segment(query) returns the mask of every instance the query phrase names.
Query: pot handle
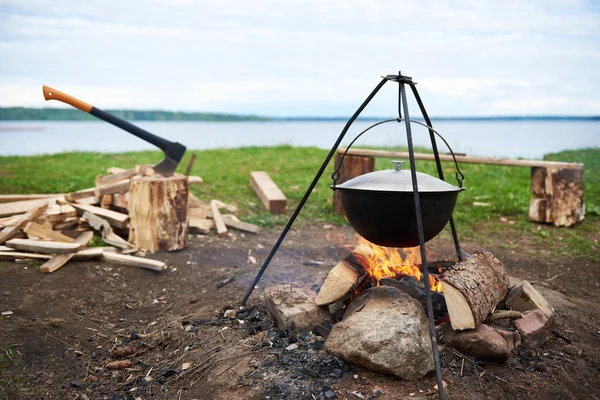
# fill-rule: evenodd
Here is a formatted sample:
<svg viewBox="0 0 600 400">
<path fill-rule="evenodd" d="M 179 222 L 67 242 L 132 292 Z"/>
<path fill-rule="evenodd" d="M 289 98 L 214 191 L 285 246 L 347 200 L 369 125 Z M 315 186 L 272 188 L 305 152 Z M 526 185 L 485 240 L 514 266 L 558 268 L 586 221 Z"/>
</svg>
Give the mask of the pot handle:
<svg viewBox="0 0 600 400">
<path fill-rule="evenodd" d="M 335 188 L 338 178 L 339 180 L 341 166 L 348 151 L 358 138 L 371 129 L 379 125 L 386 123 L 396 121 L 398 123 L 406 119 L 400 118 L 396 118 L 378 122 L 370 126 L 357 135 L 352 141 L 346 148 L 336 169 L 331 176 L 333 183 L 333 188 Z M 448 143 L 442 135 L 430 126 L 419 121 L 414 120 L 410 119 L 409 122 L 418 124 L 427 128 L 436 134 L 445 144 L 449 150 L 453 158 L 456 170 L 455 176 L 457 180 L 459 189 L 463 187 L 464 174 L 460 170 L 456 157 L 452 149 Z"/>
</svg>

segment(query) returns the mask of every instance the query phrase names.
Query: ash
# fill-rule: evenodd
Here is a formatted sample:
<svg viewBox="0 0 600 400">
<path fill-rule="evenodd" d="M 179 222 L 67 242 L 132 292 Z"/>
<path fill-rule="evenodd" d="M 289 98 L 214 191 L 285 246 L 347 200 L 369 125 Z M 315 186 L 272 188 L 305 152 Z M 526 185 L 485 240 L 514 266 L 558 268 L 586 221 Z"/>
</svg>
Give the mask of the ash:
<svg viewBox="0 0 600 400">
<path fill-rule="evenodd" d="M 262 307 L 255 306 L 243 309 L 237 313 L 237 318 L 243 320 L 247 326 L 247 343 L 252 344 L 254 349 L 263 353 L 261 360 L 252 364 L 252 370 L 245 372 L 238 380 L 239 385 L 260 387 L 261 399 L 332 399 L 337 397 L 334 390 L 330 387 L 343 377 L 356 371 L 356 368 L 329 354 L 324 349 L 325 339 L 311 332 L 296 333 L 279 329 L 268 314 Z"/>
</svg>

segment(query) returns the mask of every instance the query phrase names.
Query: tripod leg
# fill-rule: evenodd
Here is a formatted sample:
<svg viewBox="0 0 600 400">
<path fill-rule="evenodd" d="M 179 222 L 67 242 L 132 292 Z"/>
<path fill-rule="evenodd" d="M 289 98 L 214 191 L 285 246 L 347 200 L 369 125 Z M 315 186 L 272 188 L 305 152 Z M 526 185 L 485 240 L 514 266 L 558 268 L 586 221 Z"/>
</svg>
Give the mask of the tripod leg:
<svg viewBox="0 0 600 400">
<path fill-rule="evenodd" d="M 402 101 L 406 127 L 408 149 L 409 153 L 414 200 L 419 239 L 422 264 L 422 278 L 427 305 L 428 321 L 435 366 L 436 377 L 440 400 L 445 399 L 438 349 L 434 322 L 433 317 L 433 308 L 430 293 L 429 278 L 428 267 L 426 257 L 425 245 L 419 194 L 412 137 L 405 86 L 404 82 L 399 82 L 401 97 Z"/>
<path fill-rule="evenodd" d="M 241 305 L 245 304 L 257 284 L 289 231 L 320 178 L 351 125 L 373 98 L 376 94 L 387 81 L 388 79 L 384 78 L 361 105 L 358 109 L 346 124 L 310 185 L 281 234 L 279 238 L 266 259 L 257 275 L 241 301 Z"/>
<path fill-rule="evenodd" d="M 444 180 L 443 170 L 441 164 L 438 151 L 434 133 L 430 128 L 429 132 L 433 151 L 436 163 L 438 175 L 441 180 Z M 423 117 L 427 125 L 431 127 L 433 126 L 418 92 L 415 83 L 409 85 L 417 102 Z M 463 258 L 454 221 L 452 215 L 450 218 L 450 225 L 458 261 L 463 261 Z"/>
</svg>

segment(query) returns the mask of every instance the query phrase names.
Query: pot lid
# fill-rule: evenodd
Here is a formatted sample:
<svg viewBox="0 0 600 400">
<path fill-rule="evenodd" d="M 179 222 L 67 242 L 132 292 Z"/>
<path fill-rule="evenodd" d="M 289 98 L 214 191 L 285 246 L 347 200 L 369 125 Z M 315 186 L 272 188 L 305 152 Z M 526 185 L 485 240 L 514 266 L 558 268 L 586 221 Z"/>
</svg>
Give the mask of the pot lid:
<svg viewBox="0 0 600 400">
<path fill-rule="evenodd" d="M 392 161 L 395 167 L 395 170 L 385 170 L 373 172 L 361 175 L 336 186 L 335 188 L 343 189 L 373 191 L 402 192 L 413 192 L 411 170 L 400 170 L 404 161 Z M 418 192 L 451 192 L 464 190 L 432 176 L 417 171 Z"/>
</svg>

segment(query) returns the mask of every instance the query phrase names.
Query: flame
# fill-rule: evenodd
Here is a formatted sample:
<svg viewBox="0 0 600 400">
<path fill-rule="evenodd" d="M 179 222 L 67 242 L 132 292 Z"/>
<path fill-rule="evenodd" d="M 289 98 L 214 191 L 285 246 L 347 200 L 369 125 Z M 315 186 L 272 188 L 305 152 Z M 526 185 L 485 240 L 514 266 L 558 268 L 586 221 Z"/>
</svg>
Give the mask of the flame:
<svg viewBox="0 0 600 400">
<path fill-rule="evenodd" d="M 381 247 L 372 243 L 359 236 L 359 241 L 352 253 L 372 279 L 372 280 L 378 287 L 380 279 L 385 278 L 394 278 L 398 276 L 413 276 L 419 281 L 422 274 L 420 268 L 417 266 L 421 264 L 420 248 L 416 247 L 400 249 L 395 248 Z M 442 284 L 434 277 L 429 274 L 429 281 L 431 290 L 442 292 Z"/>
</svg>

